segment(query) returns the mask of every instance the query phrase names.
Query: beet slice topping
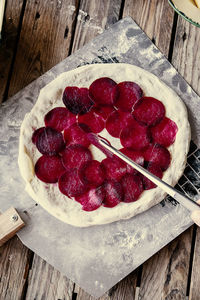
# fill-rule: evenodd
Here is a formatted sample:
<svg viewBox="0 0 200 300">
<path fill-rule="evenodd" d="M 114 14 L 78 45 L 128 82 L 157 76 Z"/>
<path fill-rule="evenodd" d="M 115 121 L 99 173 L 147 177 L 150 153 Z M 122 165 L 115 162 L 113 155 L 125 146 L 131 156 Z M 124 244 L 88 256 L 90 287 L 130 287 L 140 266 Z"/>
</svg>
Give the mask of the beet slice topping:
<svg viewBox="0 0 200 300">
<path fill-rule="evenodd" d="M 106 177 L 108 179 L 116 180 L 116 181 L 121 179 L 122 176 L 125 175 L 127 170 L 126 165 L 122 160 L 115 156 L 111 157 L 113 158 L 107 157 L 106 159 L 102 160 L 101 164 L 103 167 L 105 171 Z"/>
<path fill-rule="evenodd" d="M 163 174 L 163 173 L 160 167 L 157 165 L 153 163 L 149 163 L 147 167 L 147 170 L 153 174 L 160 178 L 162 178 Z M 148 177 L 143 176 L 142 178 L 143 178 L 144 189 L 147 190 L 157 187 L 157 185 L 152 182 L 152 181 L 147 178 Z"/>
<path fill-rule="evenodd" d="M 110 114 L 106 122 L 106 128 L 109 134 L 114 137 L 118 138 L 123 128 L 136 123 L 131 113 L 118 110 L 119 111 L 115 111 Z"/>
<path fill-rule="evenodd" d="M 66 87 L 63 94 L 63 102 L 70 112 L 76 115 L 79 114 L 84 114 L 88 112 L 90 110 L 94 103 L 90 97 L 89 96 L 89 90 L 86 88 L 80 88 L 72 86 L 73 87 L 69 86 L 70 87 Z"/>
<path fill-rule="evenodd" d="M 103 118 L 103 119 L 105 123 L 107 119 L 112 112 L 116 110 L 115 109 L 113 106 L 93 106 L 92 111 L 93 111 L 97 114 Z"/>
<path fill-rule="evenodd" d="M 58 185 L 60 192 L 69 197 L 75 197 L 80 195 L 86 192 L 88 189 L 87 185 L 83 184 L 81 180 L 80 181 L 79 173 L 77 169 L 73 169 L 73 170 L 66 171 L 65 173 L 61 175 L 58 181 Z"/>
<path fill-rule="evenodd" d="M 123 199 L 123 190 L 121 185 L 119 182 L 112 180 L 108 180 L 104 183 L 103 187 L 105 191 L 105 197 L 103 201 L 103 206 L 108 207 L 113 207 L 119 204 Z"/>
<path fill-rule="evenodd" d="M 136 120 L 141 123 L 148 126 L 153 126 L 157 124 L 164 118 L 165 114 L 165 107 L 162 102 L 152 97 L 142 97 L 137 103 L 133 111 L 133 114 Z"/>
<path fill-rule="evenodd" d="M 47 155 L 55 155 L 62 151 L 63 150 L 65 146 L 62 133 L 61 133 L 54 129 L 49 127 L 47 127 L 39 133 L 36 140 L 36 146 L 40 153 Z"/>
<path fill-rule="evenodd" d="M 95 111 L 91 110 L 91 111 L 84 115 L 79 115 L 78 117 L 78 121 L 79 123 L 83 123 L 87 125 L 91 130 L 94 133 L 98 133 L 102 131 L 104 129 L 105 123 L 104 119 L 98 114 Z"/>
<path fill-rule="evenodd" d="M 32 139 L 32 141 L 35 145 L 37 140 L 37 139 L 40 134 L 40 133 L 44 131 L 45 127 L 40 127 L 42 128 L 39 128 L 33 132 Z"/>
<path fill-rule="evenodd" d="M 143 95 L 143 92 L 139 85 L 134 82 L 128 81 L 123 81 L 125 82 L 121 82 L 117 85 L 118 89 L 118 96 L 116 101 L 115 104 L 116 107 L 124 111 L 128 111 L 131 112 L 134 106 Z"/>
<path fill-rule="evenodd" d="M 75 123 L 76 124 L 71 125 L 68 129 L 64 130 L 64 139 L 67 145 L 78 144 L 82 145 L 86 147 L 87 147 L 90 145 L 90 141 L 88 140 L 86 132 L 87 130 L 87 126 L 83 124 L 79 124 Z"/>
<path fill-rule="evenodd" d="M 86 211 L 91 211 L 95 210 L 100 207 L 102 203 L 105 196 L 105 193 L 103 188 L 102 187 L 102 186 L 97 187 L 99 188 L 93 188 L 89 190 L 89 191 L 84 194 L 80 196 L 75 198 L 75 200 L 82 204 L 82 209 Z"/>
<path fill-rule="evenodd" d="M 135 150 L 139 150 L 143 149 L 149 145 L 150 143 L 150 139 L 149 128 L 145 126 L 141 125 L 137 122 L 135 122 L 135 123 L 129 126 L 122 129 L 120 136 L 120 141 L 123 147 L 127 148 L 131 148 Z"/>
<path fill-rule="evenodd" d="M 167 147 L 174 143 L 178 129 L 178 128 L 175 122 L 170 119 L 166 117 L 165 117 L 160 123 L 155 126 L 151 128 L 151 133 L 153 138 L 155 142 L 165 147 Z"/>
<path fill-rule="evenodd" d="M 76 116 L 70 112 L 67 108 L 61 107 L 56 107 L 48 112 L 45 116 L 44 120 L 45 124 L 46 127 L 50 127 L 55 129 L 59 131 L 63 131 L 64 129 L 69 127 L 74 123 L 76 122 Z"/>
<path fill-rule="evenodd" d="M 103 77 L 98 79 L 97 79 L 90 85 L 89 90 L 89 94 L 91 98 L 96 104 L 100 105 L 104 105 L 109 106 L 113 105 L 116 99 L 117 95 L 117 86 L 116 82 L 111 79 L 107 77 Z"/>
<path fill-rule="evenodd" d="M 61 175 L 66 171 L 62 163 L 61 158 L 62 157 L 56 156 L 48 156 L 42 155 L 37 161 L 35 165 L 35 173 L 38 178 L 42 181 L 46 183 L 56 183 Z"/>
<path fill-rule="evenodd" d="M 83 146 L 78 144 L 74 144 L 76 145 L 71 145 L 65 148 L 63 152 L 62 153 L 62 160 L 63 164 L 66 169 L 67 170 L 78 169 L 82 167 L 83 165 L 84 164 L 92 160 L 92 155 L 90 151 L 90 150 Z"/>
<path fill-rule="evenodd" d="M 156 164 L 157 165 L 164 171 L 167 169 L 170 164 L 171 157 L 169 152 L 165 147 L 161 146 L 158 144 L 152 144 L 154 145 L 150 145 L 147 149 L 145 149 L 143 153 L 145 161 L 151 162 Z"/>
<path fill-rule="evenodd" d="M 103 182 L 105 178 L 105 173 L 103 168 L 100 162 L 96 160 L 91 160 L 84 164 L 84 165 L 80 170 L 80 177 L 83 183 L 93 187 L 97 187 L 100 186 Z"/>
<path fill-rule="evenodd" d="M 135 151 L 131 149 L 125 148 L 123 148 L 119 150 L 121 151 L 121 152 L 132 160 L 138 164 L 142 166 L 144 166 L 144 160 L 143 153 L 138 151 Z M 135 175 L 138 174 L 138 171 L 133 168 L 129 165 L 127 163 L 127 173 L 130 173 Z"/>
<path fill-rule="evenodd" d="M 143 191 L 143 185 L 142 180 L 140 176 L 129 174 L 127 174 L 122 177 L 121 182 L 123 188 L 124 194 L 124 202 L 133 202 L 137 200 Z"/>
</svg>

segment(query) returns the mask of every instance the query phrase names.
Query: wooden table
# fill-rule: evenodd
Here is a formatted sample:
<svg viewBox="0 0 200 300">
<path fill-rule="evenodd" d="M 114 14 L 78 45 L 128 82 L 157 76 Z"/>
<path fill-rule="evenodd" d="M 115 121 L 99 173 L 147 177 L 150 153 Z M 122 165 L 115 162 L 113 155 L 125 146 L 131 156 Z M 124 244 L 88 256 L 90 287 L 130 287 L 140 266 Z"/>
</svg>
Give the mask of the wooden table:
<svg viewBox="0 0 200 300">
<path fill-rule="evenodd" d="M 176 15 L 166 0 L 31 0 L 7 0 L 3 39 L 0 49 L 0 101 L 4 101 L 89 41 L 104 30 L 125 16 L 131 16 L 188 82 L 196 92 L 200 94 L 200 30 Z M 122 300 L 140 299 L 149 300 L 158 300 L 183 299 L 200 300 L 200 229 L 193 226 L 160 251 L 119 283 L 100 299 L 105 300 L 111 299 Z M 83 300 L 95 299 L 80 288 L 27 248 L 15 237 L 0 248 L 0 299 L 7 300 L 27 299 L 32 300 L 56 300 L 60 299 Z"/>
</svg>

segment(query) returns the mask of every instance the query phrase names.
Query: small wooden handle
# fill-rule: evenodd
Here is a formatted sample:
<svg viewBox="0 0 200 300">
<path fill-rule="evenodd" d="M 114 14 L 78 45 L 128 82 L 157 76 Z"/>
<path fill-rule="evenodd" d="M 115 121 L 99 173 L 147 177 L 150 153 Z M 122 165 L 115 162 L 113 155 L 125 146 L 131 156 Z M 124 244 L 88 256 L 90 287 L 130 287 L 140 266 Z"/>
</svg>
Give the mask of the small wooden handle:
<svg viewBox="0 0 200 300">
<path fill-rule="evenodd" d="M 22 228 L 25 224 L 23 221 L 20 217 L 18 213 L 15 209 L 16 208 L 11 207 L 11 208 L 7 210 L 7 211 L 0 215 L 0 246 L 1 246 L 7 241 L 15 235 L 18 230 Z"/>
</svg>

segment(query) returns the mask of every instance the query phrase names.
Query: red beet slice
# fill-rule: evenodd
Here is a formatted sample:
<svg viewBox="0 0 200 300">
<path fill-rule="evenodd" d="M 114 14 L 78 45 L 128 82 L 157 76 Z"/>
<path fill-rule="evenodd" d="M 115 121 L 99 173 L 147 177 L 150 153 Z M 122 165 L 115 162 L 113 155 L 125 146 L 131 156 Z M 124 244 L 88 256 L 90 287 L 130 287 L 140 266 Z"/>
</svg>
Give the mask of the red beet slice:
<svg viewBox="0 0 200 300">
<path fill-rule="evenodd" d="M 115 111 L 114 107 L 112 106 L 93 106 L 92 111 L 93 111 L 97 114 L 101 116 L 106 123 L 106 121 L 107 119 L 112 112 Z"/>
<path fill-rule="evenodd" d="M 124 194 L 124 202 L 133 202 L 137 200 L 143 191 L 143 185 L 142 180 L 140 176 L 130 174 L 126 174 L 126 175 L 122 177 L 121 182 L 123 188 Z"/>
<path fill-rule="evenodd" d="M 163 174 L 163 173 L 160 167 L 157 165 L 153 163 L 149 163 L 147 167 L 147 170 L 153 174 L 160 178 L 162 178 Z M 156 184 L 155 184 L 146 177 L 144 175 L 143 178 L 144 189 L 147 190 L 151 189 L 156 187 Z"/>
<path fill-rule="evenodd" d="M 86 211 L 92 211 L 98 209 L 101 205 L 103 201 L 105 194 L 104 190 L 103 190 L 102 186 L 101 186 L 97 188 L 93 188 L 89 190 L 89 191 L 84 194 L 80 196 L 75 198 L 75 200 L 82 204 L 82 209 Z"/>
<path fill-rule="evenodd" d="M 106 177 L 108 179 L 117 180 L 115 181 L 120 180 L 123 175 L 126 174 L 127 169 L 126 166 L 126 162 L 125 164 L 122 160 L 115 156 L 111 157 L 113 158 L 107 157 L 106 159 L 102 160 L 101 164 L 103 167 L 105 171 Z"/>
<path fill-rule="evenodd" d="M 174 143 L 178 129 L 178 128 L 175 122 L 170 119 L 166 117 L 165 117 L 160 123 L 155 126 L 151 128 L 151 133 L 153 138 L 155 142 L 165 147 L 167 147 Z"/>
<path fill-rule="evenodd" d="M 143 95 L 143 92 L 139 85 L 134 82 L 128 81 L 123 81 L 125 82 L 121 82 L 117 85 L 118 87 L 118 96 L 116 101 L 115 104 L 116 107 L 124 111 L 128 111 L 131 112 L 134 106 Z"/>
<path fill-rule="evenodd" d="M 81 179 L 80 181 L 79 173 L 77 169 L 73 169 L 73 170 L 66 171 L 65 173 L 61 175 L 61 176 L 59 179 L 58 184 L 60 192 L 69 197 L 75 197 L 80 195 L 84 193 L 88 190 L 88 187 L 82 183 Z"/>
<path fill-rule="evenodd" d="M 88 147 L 90 144 L 90 142 L 87 137 L 86 130 L 83 130 L 84 126 L 84 124 L 80 124 L 74 123 L 76 124 L 71 125 L 68 129 L 64 130 L 64 139 L 67 145 L 78 144 L 82 145 L 86 147 Z M 85 127 L 87 127 L 86 124 Z"/>
<path fill-rule="evenodd" d="M 36 140 L 36 146 L 40 153 L 47 155 L 55 155 L 62 151 L 63 150 L 65 146 L 62 133 L 61 133 L 54 129 L 49 127 L 47 127 L 42 131 L 40 132 Z"/>
<path fill-rule="evenodd" d="M 131 150 L 133 149 L 123 148 L 119 150 L 123 153 L 123 154 L 127 156 L 132 160 L 138 164 L 142 166 L 144 165 L 144 158 L 142 152 Z M 135 175 L 138 174 L 138 171 L 137 171 L 129 165 L 127 163 L 127 173 L 130 173 Z"/>
<path fill-rule="evenodd" d="M 136 123 L 131 113 L 118 110 L 119 111 L 115 111 L 110 114 L 106 122 L 106 128 L 109 134 L 114 137 L 118 138 L 119 137 L 122 130 L 124 128 L 132 124 L 132 123 Z"/>
<path fill-rule="evenodd" d="M 167 169 L 170 164 L 170 160 L 171 160 L 170 154 L 168 150 L 162 146 L 161 146 L 158 144 L 152 144 L 154 145 L 150 145 L 143 153 L 145 161 L 148 161 L 156 164 L 164 171 Z"/>
<path fill-rule="evenodd" d="M 40 133 L 44 131 L 45 127 L 40 127 L 42 128 L 39 128 L 33 132 L 32 139 L 32 141 L 35 145 L 37 140 L 37 139 L 40 134 Z"/>
<path fill-rule="evenodd" d="M 107 180 L 104 184 L 103 186 L 105 191 L 105 197 L 103 201 L 103 206 L 108 207 L 113 207 L 119 204 L 123 199 L 123 190 L 121 185 L 119 182 L 112 180 Z"/>
<path fill-rule="evenodd" d="M 46 183 L 56 183 L 61 175 L 65 172 L 65 169 L 59 156 L 48 156 L 42 155 L 37 161 L 35 165 L 35 173 L 38 178 L 42 181 Z"/>
<path fill-rule="evenodd" d="M 140 124 L 136 122 L 130 126 L 127 127 L 122 130 L 120 136 L 120 141 L 124 148 L 132 148 L 135 150 L 139 150 L 143 149 L 149 145 L 150 143 L 150 136 L 148 127 L 140 125 Z"/>
<path fill-rule="evenodd" d="M 94 111 L 93 110 L 87 113 L 88 114 L 80 115 L 78 117 L 78 121 L 79 123 L 83 123 L 87 125 L 90 129 L 92 132 L 97 133 L 101 132 L 104 128 L 105 122 L 103 118 L 98 114 Z"/>
<path fill-rule="evenodd" d="M 145 125 L 149 126 L 153 126 L 157 124 L 164 118 L 165 114 L 165 108 L 162 102 L 152 97 L 144 97 L 140 99 L 135 106 L 133 113 L 134 116 L 137 121 L 140 122 Z"/>
<path fill-rule="evenodd" d="M 61 107 L 56 107 L 48 112 L 45 116 L 44 120 L 45 124 L 46 127 L 50 127 L 55 129 L 59 131 L 63 131 L 65 129 L 69 127 L 74 123 L 76 122 L 76 116 L 70 112 L 67 108 Z"/>
<path fill-rule="evenodd" d="M 103 182 L 105 178 L 105 173 L 103 168 L 100 162 L 96 160 L 90 160 L 92 161 L 88 161 L 80 170 L 80 176 L 83 183 L 89 185 L 93 187 L 97 187 L 101 185 Z"/>
<path fill-rule="evenodd" d="M 62 153 L 62 161 L 64 166 L 67 170 L 78 169 L 86 163 L 92 160 L 92 155 L 90 151 L 90 150 L 83 146 L 78 144 L 74 145 L 71 145 L 65 148 L 65 149 Z"/>
<path fill-rule="evenodd" d="M 63 94 L 63 102 L 70 112 L 76 115 L 79 114 L 84 114 L 88 112 L 90 110 L 94 103 L 93 102 L 89 96 L 89 90 L 86 88 L 80 88 L 72 86 L 73 87 L 66 87 Z"/>
<path fill-rule="evenodd" d="M 89 94 L 92 99 L 96 104 L 103 105 L 111 106 L 114 103 L 117 96 L 117 86 L 116 82 L 111 79 L 107 77 L 103 77 L 98 79 L 97 79 L 90 85 L 89 90 Z"/>
</svg>

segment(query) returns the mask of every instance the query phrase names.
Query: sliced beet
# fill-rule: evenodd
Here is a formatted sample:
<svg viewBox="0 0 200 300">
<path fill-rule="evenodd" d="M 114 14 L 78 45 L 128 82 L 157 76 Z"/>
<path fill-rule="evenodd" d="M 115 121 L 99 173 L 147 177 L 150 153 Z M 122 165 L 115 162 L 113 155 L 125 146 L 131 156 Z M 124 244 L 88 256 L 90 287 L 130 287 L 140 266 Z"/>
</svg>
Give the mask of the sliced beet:
<svg viewBox="0 0 200 300">
<path fill-rule="evenodd" d="M 48 112 L 45 116 L 44 120 L 45 122 L 45 126 L 53 128 L 59 131 L 63 131 L 65 129 L 69 127 L 74 123 L 76 122 L 76 116 L 70 112 L 67 108 L 61 107 L 56 107 Z"/>
<path fill-rule="evenodd" d="M 62 155 L 62 160 L 64 167 L 68 170 L 76 169 L 80 169 L 83 165 L 84 164 L 92 160 L 92 155 L 90 151 L 90 150 L 83 146 L 78 144 L 74 144 L 76 145 L 71 145 L 65 148 L 63 152 L 61 153 Z"/>
<path fill-rule="evenodd" d="M 160 178 L 162 178 L 163 174 L 163 173 L 160 167 L 157 165 L 153 163 L 148 163 L 147 170 L 156 176 Z M 147 190 L 151 189 L 156 187 L 156 184 L 155 184 L 150 180 L 146 177 L 144 175 L 143 178 L 144 189 Z"/>
<path fill-rule="evenodd" d="M 103 201 L 105 194 L 104 190 L 101 185 L 100 187 L 96 188 L 93 188 L 89 190 L 89 191 L 82 195 L 77 197 L 75 197 L 75 200 L 82 204 L 82 209 L 86 211 L 92 211 L 98 209 L 101 205 Z"/>
<path fill-rule="evenodd" d="M 66 171 L 64 174 L 63 173 L 59 179 L 58 184 L 58 185 L 60 192 L 69 197 L 75 197 L 80 195 L 86 192 L 88 189 L 87 185 L 84 185 L 80 179 L 79 175 L 79 171 L 77 169 L 73 169 L 73 170 Z"/>
<path fill-rule="evenodd" d="M 98 79 L 97 79 L 90 85 L 89 90 L 89 94 L 91 98 L 96 104 L 101 105 L 112 106 L 114 103 L 117 96 L 117 86 L 116 82 L 111 79 L 107 77 L 103 77 Z"/>
<path fill-rule="evenodd" d="M 131 112 L 134 106 L 143 95 L 143 92 L 139 85 L 134 82 L 128 81 L 123 81 L 125 82 L 121 82 L 117 85 L 118 87 L 118 96 L 116 101 L 115 104 L 116 107 L 124 111 L 128 111 Z"/>
<path fill-rule="evenodd" d="M 124 194 L 124 202 L 133 202 L 137 200 L 143 191 L 143 185 L 142 180 L 140 176 L 129 174 L 127 174 L 122 177 L 121 182 Z"/>
<path fill-rule="evenodd" d="M 102 160 L 101 164 L 103 167 L 105 171 L 106 177 L 107 179 L 116 180 L 120 180 L 123 175 L 126 174 L 127 169 L 126 164 L 122 160 L 115 156 L 111 157 L 113 158 L 107 157 L 106 159 Z"/>
<path fill-rule="evenodd" d="M 146 149 L 145 149 L 143 153 L 145 161 L 151 162 L 154 163 L 159 166 L 164 171 L 167 169 L 170 164 L 170 161 L 171 159 L 169 151 L 164 147 L 159 145 L 160 144 L 152 144 Z"/>
<path fill-rule="evenodd" d="M 119 204 L 123 199 L 123 190 L 121 185 L 119 182 L 112 180 L 106 180 L 103 186 L 105 191 L 105 197 L 103 201 L 103 206 L 108 207 L 113 207 Z"/>
<path fill-rule="evenodd" d="M 103 182 L 105 178 L 105 173 L 103 168 L 100 162 L 96 160 L 91 160 L 89 161 L 83 165 L 83 166 L 80 170 L 80 175 L 82 182 L 93 187 L 97 187 L 101 185 Z"/>
<path fill-rule="evenodd" d="M 151 128 L 151 133 L 153 138 L 155 142 L 165 147 L 167 147 L 174 143 L 178 129 L 178 128 L 175 122 L 170 119 L 166 117 L 165 117 L 160 123 L 155 126 Z"/>
<path fill-rule="evenodd" d="M 143 149 L 149 145 L 150 143 L 150 139 L 149 128 L 145 126 L 141 125 L 137 122 L 135 122 L 135 123 L 129 126 L 124 128 L 121 132 L 120 137 L 120 141 L 123 147 L 127 148 L 131 148 L 135 150 L 139 150 Z"/>
<path fill-rule="evenodd" d="M 35 165 L 35 173 L 38 178 L 42 181 L 46 183 L 56 183 L 61 175 L 65 172 L 65 169 L 59 156 L 48 156 L 42 155 L 37 161 Z"/>
<path fill-rule="evenodd" d="M 115 111 L 114 107 L 112 106 L 105 106 L 101 105 L 103 106 L 93 106 L 92 111 L 93 111 L 97 114 L 101 116 L 106 123 L 106 121 L 107 119 L 112 112 Z"/>
<path fill-rule="evenodd" d="M 137 103 L 134 108 L 133 113 L 134 116 L 137 121 L 145 125 L 150 126 L 154 126 L 157 124 L 164 118 L 165 114 L 165 108 L 162 102 L 152 97 L 142 97 Z"/>
<path fill-rule="evenodd" d="M 64 130 L 64 139 L 67 145 L 78 144 L 82 145 L 86 147 L 88 147 L 90 144 L 90 142 L 87 137 L 86 130 L 84 129 L 84 125 L 87 130 L 87 126 L 82 124 L 78 124 L 76 123 L 72 125 L 68 128 L 69 129 Z"/>
<path fill-rule="evenodd" d="M 120 149 L 121 152 L 132 160 L 138 164 L 142 166 L 144 165 L 144 159 L 143 154 L 142 152 L 133 150 L 129 148 L 124 148 Z M 137 171 L 129 165 L 127 163 L 127 173 L 130 173 L 135 175 L 138 174 L 138 171 Z"/>
<path fill-rule="evenodd" d="M 115 111 L 110 114 L 106 122 L 106 128 L 109 134 L 114 137 L 118 138 L 119 137 L 122 130 L 124 128 L 132 124 L 132 123 L 136 123 L 131 113 L 118 110 L 119 111 Z"/>
<path fill-rule="evenodd" d="M 40 127 L 42 128 L 39 128 L 33 132 L 32 139 L 32 141 L 35 145 L 37 140 L 37 139 L 40 134 L 40 133 L 44 131 L 45 127 Z"/>
<path fill-rule="evenodd" d="M 62 133 L 61 133 L 54 129 L 49 127 L 46 127 L 44 130 L 39 133 L 37 138 L 36 141 L 36 146 L 40 153 L 47 155 L 55 155 L 62 151 L 63 150 L 65 146 Z"/>
<path fill-rule="evenodd" d="M 86 88 L 80 88 L 72 86 L 68 86 L 70 87 L 66 87 L 63 94 L 63 102 L 70 112 L 76 115 L 79 114 L 84 114 L 88 112 L 90 110 L 94 103 L 90 97 L 89 96 L 89 90 Z"/>
<path fill-rule="evenodd" d="M 91 130 L 92 132 L 97 133 L 101 132 L 104 129 L 105 123 L 104 119 L 98 114 L 94 111 L 92 110 L 86 114 L 78 116 L 78 121 L 79 123 L 83 123 L 87 125 Z"/>
</svg>

